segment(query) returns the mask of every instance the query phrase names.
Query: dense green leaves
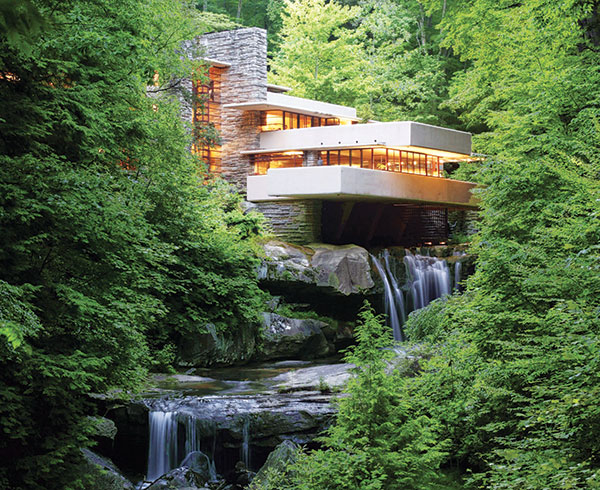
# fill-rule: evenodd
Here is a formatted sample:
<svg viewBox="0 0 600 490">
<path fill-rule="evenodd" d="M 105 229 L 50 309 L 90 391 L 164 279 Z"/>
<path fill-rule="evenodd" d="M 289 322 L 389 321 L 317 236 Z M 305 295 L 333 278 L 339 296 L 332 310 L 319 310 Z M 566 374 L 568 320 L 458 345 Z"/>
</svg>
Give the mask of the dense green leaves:
<svg viewBox="0 0 600 490">
<path fill-rule="evenodd" d="M 90 488 L 80 474 L 80 447 L 89 444 L 86 414 L 94 412 L 88 394 L 137 387 L 144 379 L 148 367 L 170 363 L 181 335 L 197 333 L 211 322 L 225 338 L 242 328 L 254 333 L 262 294 L 256 284 L 253 239 L 260 226 L 255 217 L 243 215 L 238 197 L 225 183 L 208 181 L 201 164 L 188 153 L 189 134 L 178 116 L 178 104 L 167 89 L 196 68 L 176 52 L 180 42 L 199 33 L 197 26 L 209 26 L 212 18 L 200 18 L 184 3 L 128 0 L 124 3 L 69 1 L 49 6 L 43 1 L 30 3 L 47 25 L 40 37 L 26 46 L 15 38 L 0 38 L 0 277 L 0 426 L 4 436 L 0 439 L 0 486 L 4 488 Z M 161 96 L 149 97 L 145 91 L 156 70 L 161 74 Z M 18 33 L 32 37 L 17 25 Z"/>
<path fill-rule="evenodd" d="M 356 331 L 357 345 L 349 349 L 344 360 L 354 365 L 354 376 L 349 382 L 346 389 L 347 396 L 342 397 L 337 401 L 338 411 L 335 422 L 322 439 L 323 449 L 301 454 L 298 460 L 288 471 L 286 488 L 297 490 L 356 489 L 434 489 L 439 478 L 439 466 L 445 455 L 446 441 L 440 439 L 440 423 L 425 414 L 414 415 L 415 399 L 407 394 L 413 381 L 405 375 L 410 371 L 410 365 L 396 365 L 389 363 L 394 357 L 391 332 L 367 304 L 360 313 Z M 269 488 L 280 488 L 275 474 L 269 481 Z"/>
</svg>

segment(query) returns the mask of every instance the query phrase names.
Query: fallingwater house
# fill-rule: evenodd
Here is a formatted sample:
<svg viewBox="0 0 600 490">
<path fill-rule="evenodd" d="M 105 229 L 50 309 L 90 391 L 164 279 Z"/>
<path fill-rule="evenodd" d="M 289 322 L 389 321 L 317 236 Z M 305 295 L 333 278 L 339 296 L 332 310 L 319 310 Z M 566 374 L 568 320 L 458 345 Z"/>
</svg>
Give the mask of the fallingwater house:
<svg viewBox="0 0 600 490">
<path fill-rule="evenodd" d="M 476 184 L 443 178 L 444 163 L 469 160 L 471 156 L 471 133 L 413 122 L 360 123 L 354 108 L 286 95 L 288 88 L 267 83 L 267 39 L 265 29 L 244 28 L 235 30 L 206 34 L 193 41 L 204 51 L 211 83 L 193 89 L 206 100 L 202 106 L 188 107 L 184 114 L 188 119 L 212 124 L 220 132 L 220 146 L 207 147 L 197 144 L 192 147 L 208 164 L 210 169 L 237 186 L 249 202 L 266 216 L 274 233 L 283 240 L 298 243 L 324 242 L 335 244 L 353 243 L 366 246 L 411 245 L 432 245 L 446 243 L 450 232 L 449 221 L 455 227 L 465 226 L 470 211 L 478 207 L 470 191 Z"/>
</svg>

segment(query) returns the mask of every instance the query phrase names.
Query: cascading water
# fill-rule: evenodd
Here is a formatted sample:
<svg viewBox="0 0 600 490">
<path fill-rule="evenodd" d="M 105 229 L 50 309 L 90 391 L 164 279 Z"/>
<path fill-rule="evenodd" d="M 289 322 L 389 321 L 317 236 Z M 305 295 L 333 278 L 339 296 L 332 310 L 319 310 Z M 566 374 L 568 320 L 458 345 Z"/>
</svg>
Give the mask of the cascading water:
<svg viewBox="0 0 600 490">
<path fill-rule="evenodd" d="M 399 285 L 397 277 L 392 266 L 392 259 L 388 249 L 384 249 L 381 255 L 381 259 L 371 255 L 374 264 L 382 280 L 384 288 L 384 305 L 389 325 L 392 329 L 395 341 L 404 341 L 402 326 L 406 320 L 407 313 L 424 307 L 437 298 L 451 294 L 452 290 L 450 273 L 446 261 L 439 258 L 413 254 L 407 250 L 403 262 L 407 277 L 407 281 L 403 286 Z M 407 305 L 412 305 L 412 309 L 407 309 Z"/>
<path fill-rule="evenodd" d="M 243 441 L 242 444 L 242 460 L 247 468 L 250 468 L 250 419 L 245 417 L 242 430 Z"/>
<path fill-rule="evenodd" d="M 153 481 L 165 473 L 176 467 L 179 462 L 177 459 L 177 424 L 176 412 L 170 412 L 154 411 L 149 413 L 150 442 L 149 449 L 147 479 Z"/>
<path fill-rule="evenodd" d="M 386 271 L 379 260 L 375 256 L 371 255 L 374 264 L 384 284 L 384 293 L 385 311 L 389 323 L 392 328 L 394 340 L 399 341 L 404 341 L 400 320 L 404 315 L 403 311 L 401 315 L 397 312 L 401 305 L 404 306 L 404 302 L 399 303 L 397 298 L 402 297 L 402 293 L 398 290 L 398 295 L 394 292 Z M 389 274 L 390 278 L 395 277 L 391 274 Z M 394 281 L 397 287 L 397 283 L 394 278 Z"/>
<path fill-rule="evenodd" d="M 433 257 L 418 255 L 414 255 L 407 250 L 404 260 L 408 275 L 408 283 L 413 303 L 413 310 L 421 309 L 426 306 L 432 301 L 445 295 L 451 294 L 451 284 L 449 268 L 445 260 Z"/>
<path fill-rule="evenodd" d="M 172 411 L 150 411 L 149 416 L 149 449 L 147 479 L 152 481 L 180 465 L 185 458 L 191 453 L 202 450 L 200 444 L 201 438 L 207 435 L 203 422 L 189 414 Z M 184 425 L 185 441 L 182 454 L 179 450 L 178 439 L 178 424 Z M 208 463 L 211 480 L 216 481 L 217 475 L 214 460 L 208 457 Z M 211 454 L 214 454 L 214 447 L 216 443 L 216 431 L 213 430 L 213 446 Z"/>
<path fill-rule="evenodd" d="M 459 259 L 455 262 L 454 277 L 454 288 L 457 292 L 461 290 L 460 279 L 461 277 L 462 263 Z M 461 257 L 466 255 L 466 253 L 464 252 L 454 252 L 454 254 L 453 255 Z"/>
</svg>

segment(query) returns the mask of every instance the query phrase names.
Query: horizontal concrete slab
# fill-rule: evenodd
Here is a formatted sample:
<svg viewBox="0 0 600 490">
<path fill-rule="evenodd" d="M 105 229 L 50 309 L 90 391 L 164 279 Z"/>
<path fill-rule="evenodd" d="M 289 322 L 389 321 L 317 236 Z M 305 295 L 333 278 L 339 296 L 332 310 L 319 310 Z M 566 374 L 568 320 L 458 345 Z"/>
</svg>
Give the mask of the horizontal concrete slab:
<svg viewBox="0 0 600 490">
<path fill-rule="evenodd" d="M 465 158 L 471 154 L 471 133 L 409 121 L 399 122 L 362 124 L 308 128 L 266 132 L 260 134 L 260 149 L 254 152 L 327 149 L 358 147 L 381 146 L 427 153 L 450 159 L 455 158 Z"/>
<path fill-rule="evenodd" d="M 243 110 L 283 110 L 312 116 L 325 117 L 334 117 L 358 121 L 356 109 L 350 107 L 327 103 L 314 100 L 291 96 L 280 93 L 271 92 L 267 92 L 267 99 L 240 103 L 225 104 L 223 108 L 231 108 Z"/>
<path fill-rule="evenodd" d="M 269 169 L 266 175 L 248 177 L 247 186 L 248 200 L 254 202 L 293 199 L 346 200 L 361 201 L 377 201 L 407 203 L 440 204 L 453 207 L 478 208 L 478 199 L 471 192 L 477 185 L 473 183 L 427 176 L 341 166 L 312 167 Z"/>
</svg>

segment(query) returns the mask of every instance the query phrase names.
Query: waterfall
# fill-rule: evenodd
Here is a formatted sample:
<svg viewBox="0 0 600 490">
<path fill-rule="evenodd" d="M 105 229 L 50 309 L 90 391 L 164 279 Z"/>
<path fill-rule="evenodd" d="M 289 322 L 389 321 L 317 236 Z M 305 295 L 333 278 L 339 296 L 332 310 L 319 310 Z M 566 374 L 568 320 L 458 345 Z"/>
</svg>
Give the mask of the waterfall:
<svg viewBox="0 0 600 490">
<path fill-rule="evenodd" d="M 445 260 L 439 258 L 413 254 L 407 250 L 403 262 L 407 277 L 406 283 L 400 286 L 391 264 L 391 256 L 388 249 L 384 249 L 379 259 L 371 254 L 372 260 L 382 280 L 384 288 L 384 307 L 388 323 L 393 332 L 395 341 L 404 341 L 402 325 L 406 322 L 407 312 L 425 307 L 434 299 L 451 294 L 452 290 L 450 271 Z M 412 310 L 407 310 L 408 296 L 412 301 Z M 460 267 L 458 273 L 460 278 Z"/>
<path fill-rule="evenodd" d="M 246 417 L 244 419 L 242 431 L 243 439 L 241 450 L 242 452 L 242 460 L 248 470 L 250 467 L 250 419 Z"/>
<path fill-rule="evenodd" d="M 389 323 L 392 328 L 394 340 L 399 341 L 404 341 L 400 321 L 401 316 L 398 313 L 398 309 L 399 305 L 397 301 L 397 296 L 402 296 L 401 291 L 398 295 L 394 294 L 388 275 L 379 260 L 375 256 L 371 255 L 374 264 L 384 284 L 384 293 L 385 311 Z"/>
<path fill-rule="evenodd" d="M 449 268 L 445 260 L 433 257 L 429 257 L 420 255 L 414 255 L 407 250 L 404 260 L 408 275 L 408 283 L 413 302 L 413 309 L 416 310 L 425 307 L 433 300 L 442 296 L 451 294 L 451 284 Z"/>
<path fill-rule="evenodd" d="M 196 418 L 189 414 L 172 411 L 149 411 L 149 447 L 147 479 L 152 481 L 180 465 L 191 452 L 200 451 L 206 454 L 207 451 L 202 451 L 201 440 L 208 432 L 205 428 L 205 421 Z M 212 452 L 207 456 L 211 481 L 216 481 L 217 475 L 214 459 L 210 456 L 215 454 L 216 438 L 216 430 L 213 426 L 213 437 Z M 183 454 L 179 451 L 178 440 L 178 424 L 183 424 L 185 437 L 183 448 Z"/>
<path fill-rule="evenodd" d="M 179 461 L 177 459 L 177 427 L 176 412 L 169 412 L 155 411 L 149 413 L 150 442 L 149 447 L 147 479 L 152 481 L 176 467 Z"/>
<path fill-rule="evenodd" d="M 461 290 L 460 285 L 460 281 L 462 265 L 462 263 L 459 258 L 455 263 L 454 278 L 454 288 L 457 292 Z M 461 257 L 467 254 L 464 252 L 454 252 L 454 254 L 453 255 Z"/>
</svg>

